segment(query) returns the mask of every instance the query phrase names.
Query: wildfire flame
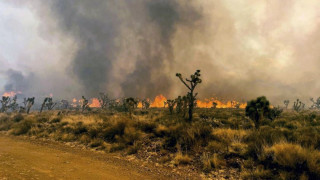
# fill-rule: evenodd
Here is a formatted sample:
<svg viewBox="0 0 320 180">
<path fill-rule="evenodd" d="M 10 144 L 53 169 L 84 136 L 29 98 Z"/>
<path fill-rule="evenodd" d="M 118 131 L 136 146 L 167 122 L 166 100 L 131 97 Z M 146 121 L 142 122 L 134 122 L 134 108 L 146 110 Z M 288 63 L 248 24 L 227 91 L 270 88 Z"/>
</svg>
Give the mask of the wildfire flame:
<svg viewBox="0 0 320 180">
<path fill-rule="evenodd" d="M 165 104 L 165 100 L 166 102 L 167 100 L 168 99 L 161 94 L 157 96 L 156 96 L 154 101 L 151 103 L 150 107 L 163 108 Z"/>
<path fill-rule="evenodd" d="M 96 98 L 92 98 L 91 100 L 91 104 L 90 102 L 89 107 L 93 108 L 97 108 L 101 107 L 99 100 Z"/>
<path fill-rule="evenodd" d="M 237 104 L 238 104 L 241 109 L 245 108 L 247 104 L 245 103 L 240 103 L 236 101 L 231 101 L 223 102 L 213 98 L 210 99 L 200 100 L 195 101 L 197 102 L 197 107 L 200 108 L 212 108 L 215 101 L 216 105 L 216 108 L 236 108 Z M 150 107 L 155 108 L 161 108 L 165 107 L 165 103 L 167 100 L 167 98 L 161 94 L 157 96 L 156 96 L 154 100 L 153 102 L 152 100 Z M 98 98 L 92 98 L 90 101 L 89 107 L 93 108 L 97 108 L 101 107 L 100 103 Z M 75 108 L 79 102 L 80 104 L 81 102 L 81 100 L 77 100 L 75 97 L 72 101 L 72 104 Z M 138 108 L 142 108 L 143 106 L 142 101 L 138 102 Z"/>
<path fill-rule="evenodd" d="M 138 107 L 139 108 L 143 108 L 143 106 L 142 102 L 138 102 L 137 108 Z"/>
<path fill-rule="evenodd" d="M 23 93 L 19 91 L 17 92 L 12 91 L 10 92 L 6 92 L 1 96 L 8 97 L 13 97 L 18 94 L 19 94 Z"/>
<path fill-rule="evenodd" d="M 225 103 L 222 102 L 218 100 L 211 98 L 213 99 L 205 99 L 204 101 L 198 100 L 197 101 L 197 107 L 202 108 L 212 108 L 213 106 L 214 101 L 217 105 L 216 108 L 236 108 L 236 105 L 239 104 L 239 108 L 245 108 L 247 104 L 245 103 L 240 103 L 236 101 L 228 101 Z"/>
</svg>

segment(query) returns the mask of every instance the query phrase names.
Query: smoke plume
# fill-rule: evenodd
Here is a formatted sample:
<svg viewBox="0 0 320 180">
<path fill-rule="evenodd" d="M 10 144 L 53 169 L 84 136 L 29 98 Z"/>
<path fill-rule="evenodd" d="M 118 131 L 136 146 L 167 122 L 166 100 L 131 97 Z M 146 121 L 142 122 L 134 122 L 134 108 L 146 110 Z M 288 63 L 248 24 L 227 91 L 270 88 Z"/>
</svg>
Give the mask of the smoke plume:
<svg viewBox="0 0 320 180">
<path fill-rule="evenodd" d="M 4 27 L 0 27 L 0 34 L 7 33 L 7 39 L 0 39 L 12 44 L 0 44 L 1 49 L 8 49 L 8 53 L 0 53 L 0 61 L 8 62 L 0 72 L 0 78 L 5 80 L 4 90 L 18 90 L 30 94 L 38 93 L 42 94 L 51 93 L 61 97 L 67 97 L 84 95 L 94 97 L 100 92 L 107 92 L 114 97 L 133 96 L 142 98 L 154 96 L 161 93 L 171 98 L 186 92 L 185 88 L 174 75 L 179 72 L 186 76 L 192 74 L 197 69 L 201 69 L 203 81 L 198 90 L 200 98 L 215 97 L 245 101 L 260 95 L 265 95 L 275 103 L 280 103 L 284 99 L 292 99 L 296 98 L 307 99 L 312 96 L 319 96 L 320 84 L 317 80 L 320 76 L 317 69 L 320 56 L 318 49 L 320 44 L 317 40 L 319 36 L 319 3 L 315 0 L 304 2 L 296 0 L 271 1 L 259 0 L 234 1 L 230 0 L 199 0 L 195 1 L 181 0 L 90 0 L 52 0 L 46 1 L 34 0 L 22 1 L 17 0 L 0 4 L 0 9 L 5 9 Z M 19 30 L 20 26 L 29 31 Z M 19 7 L 19 13 L 13 9 Z M 6 32 L 14 27 L 14 31 Z"/>
</svg>

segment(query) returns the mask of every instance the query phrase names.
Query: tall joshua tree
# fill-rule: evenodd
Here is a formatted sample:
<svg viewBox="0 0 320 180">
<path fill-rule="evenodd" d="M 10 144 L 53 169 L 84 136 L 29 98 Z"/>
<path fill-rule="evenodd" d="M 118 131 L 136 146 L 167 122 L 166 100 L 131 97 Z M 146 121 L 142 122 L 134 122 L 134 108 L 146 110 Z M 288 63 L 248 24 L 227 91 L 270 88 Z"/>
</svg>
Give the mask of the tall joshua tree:
<svg viewBox="0 0 320 180">
<path fill-rule="evenodd" d="M 174 100 L 168 100 L 164 103 L 167 105 L 168 105 L 169 110 L 170 114 L 173 114 L 173 110 L 176 103 L 176 101 Z"/>
<path fill-rule="evenodd" d="M 81 108 L 83 113 L 85 110 L 89 110 L 90 109 L 89 104 L 89 100 L 88 100 L 83 96 L 82 95 Z"/>
<path fill-rule="evenodd" d="M 31 97 L 33 98 L 24 98 L 24 102 L 22 103 L 24 103 L 27 110 L 27 114 L 29 114 L 31 107 L 34 105 L 35 97 Z"/>
<path fill-rule="evenodd" d="M 197 70 L 195 73 L 190 76 L 190 79 L 187 79 L 186 77 L 185 81 L 180 73 L 177 73 L 176 75 L 181 81 L 189 90 L 187 96 L 189 100 L 188 108 L 190 109 L 188 111 L 189 117 L 188 119 L 190 123 L 191 122 L 193 117 L 193 111 L 196 98 L 197 94 L 198 93 L 194 93 L 194 91 L 197 85 L 201 83 L 203 81 L 200 78 L 200 70 Z"/>
<path fill-rule="evenodd" d="M 52 97 L 46 97 L 43 102 L 40 110 L 40 114 L 42 112 L 44 108 L 47 108 L 48 110 L 52 110 L 55 106 L 57 103 L 54 103 Z"/>
<path fill-rule="evenodd" d="M 100 96 L 98 100 L 99 100 L 100 105 L 102 109 L 106 109 L 108 106 L 110 102 L 110 100 L 107 94 L 103 93 L 100 93 Z"/>
<path fill-rule="evenodd" d="M 11 100 L 9 96 L 2 96 L 2 99 L 0 100 L 1 106 L 0 112 L 5 112 L 9 109 Z"/>
<path fill-rule="evenodd" d="M 149 109 L 149 108 L 151 104 L 150 100 L 149 99 L 145 99 L 143 100 L 142 101 L 142 105 L 143 109 Z"/>
<path fill-rule="evenodd" d="M 10 109 L 14 112 L 16 112 L 18 110 L 19 106 L 17 102 L 17 96 L 14 96 L 12 99 L 10 106 Z"/>
<path fill-rule="evenodd" d="M 218 104 L 216 102 L 212 102 L 212 108 L 215 109 L 216 109 Z"/>
<path fill-rule="evenodd" d="M 304 109 L 305 105 L 306 104 L 302 103 L 298 98 L 294 103 L 293 108 L 296 112 L 299 112 Z"/>
<path fill-rule="evenodd" d="M 289 100 L 284 100 L 284 103 L 287 110 L 288 108 L 288 106 L 290 102 Z"/>
</svg>

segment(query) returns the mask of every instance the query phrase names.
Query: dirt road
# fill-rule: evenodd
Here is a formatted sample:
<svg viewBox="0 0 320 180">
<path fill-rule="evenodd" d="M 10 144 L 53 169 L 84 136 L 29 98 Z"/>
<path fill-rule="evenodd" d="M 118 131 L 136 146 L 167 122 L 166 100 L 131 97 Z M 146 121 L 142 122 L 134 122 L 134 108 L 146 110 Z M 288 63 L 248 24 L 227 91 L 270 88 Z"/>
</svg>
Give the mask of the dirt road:
<svg viewBox="0 0 320 180">
<path fill-rule="evenodd" d="M 174 175 L 166 170 L 159 170 L 159 168 L 153 168 L 147 167 L 121 159 L 109 154 L 103 154 L 87 150 L 83 150 L 72 148 L 62 144 L 57 143 L 45 142 L 41 143 L 23 138 L 9 136 L 0 134 L 0 180 L 3 179 L 111 179 L 109 180 L 118 179 L 176 179 L 185 178 Z"/>
</svg>

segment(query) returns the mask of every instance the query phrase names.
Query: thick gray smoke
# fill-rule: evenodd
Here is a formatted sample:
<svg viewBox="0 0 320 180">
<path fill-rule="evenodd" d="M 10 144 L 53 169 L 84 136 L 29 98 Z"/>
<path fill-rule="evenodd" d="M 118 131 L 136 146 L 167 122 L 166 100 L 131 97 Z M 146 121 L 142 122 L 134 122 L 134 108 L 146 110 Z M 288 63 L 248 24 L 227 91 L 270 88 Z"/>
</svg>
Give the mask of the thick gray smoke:
<svg viewBox="0 0 320 180">
<path fill-rule="evenodd" d="M 87 1 L 60 0 L 52 2 L 50 6 L 54 14 L 57 18 L 62 28 L 76 39 L 79 47 L 74 59 L 71 63 L 71 69 L 84 88 L 86 94 L 93 95 L 100 91 L 105 91 L 108 89 L 112 92 L 114 88 L 120 88 L 121 94 L 114 94 L 118 95 L 145 97 L 151 97 L 160 93 L 169 94 L 172 86 L 171 81 L 162 70 L 174 62 L 173 48 L 171 42 L 178 26 L 182 24 L 193 29 L 193 23 L 200 15 L 191 7 L 182 7 L 177 1 L 169 0 L 152 1 L 148 0 L 131 1 L 125 0 L 99 0 Z M 117 61 L 121 58 L 126 58 L 124 65 L 118 65 Z M 120 87 L 113 87 L 115 83 Z M 115 69 L 121 72 L 114 72 Z M 121 76 L 120 80 L 117 76 Z"/>
<path fill-rule="evenodd" d="M 2 29 L 14 29 L 11 34 L 0 37 L 31 36 L 31 38 L 9 39 L 0 39 L 2 41 L 13 41 L 14 46 L 0 44 L 0 48 L 15 49 L 12 53 L 0 54 L 0 62 L 15 59 L 15 62 L 5 64 L 4 69 L 0 69 L 0 78 L 5 80 L 4 90 L 19 90 L 29 94 L 53 94 L 60 97 L 67 97 L 84 95 L 94 97 L 100 92 L 107 92 L 114 97 L 128 96 L 151 97 L 161 93 L 171 98 L 187 91 L 175 76 L 176 71 L 188 76 L 197 69 L 202 69 L 203 81 L 198 90 L 200 98 L 213 97 L 241 100 L 247 100 L 263 94 L 276 103 L 280 103 L 284 99 L 302 98 L 306 100 L 312 96 L 319 96 L 320 86 L 318 69 L 320 44 L 316 40 L 319 36 L 319 3 L 315 0 L 304 2 L 296 0 L 259 0 L 255 1 L 211 0 L 199 0 L 195 1 L 183 0 L 52 0 L 45 1 L 35 0 L 24 1 L 15 0 L 8 3 L 0 3 L 0 12 L 2 6 L 22 8 L 18 13 L 12 8 L 3 8 L 4 12 L 17 16 L 8 19 L 0 29 L 1 34 L 8 32 Z M 19 29 L 28 29 L 27 33 Z M 15 27 L 19 23 L 22 27 Z M 24 43 L 28 46 L 19 45 Z"/>
</svg>

